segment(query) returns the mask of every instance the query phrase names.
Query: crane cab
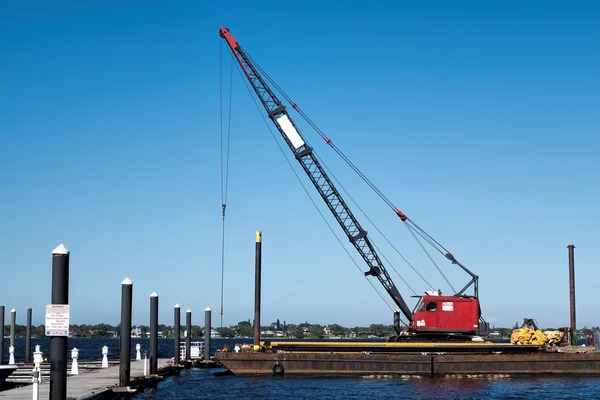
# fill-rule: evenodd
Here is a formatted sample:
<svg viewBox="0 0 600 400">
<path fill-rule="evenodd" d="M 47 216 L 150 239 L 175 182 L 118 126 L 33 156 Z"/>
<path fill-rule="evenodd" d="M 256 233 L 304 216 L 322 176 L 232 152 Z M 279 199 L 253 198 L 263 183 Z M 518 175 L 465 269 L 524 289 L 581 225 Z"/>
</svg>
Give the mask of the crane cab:
<svg viewBox="0 0 600 400">
<path fill-rule="evenodd" d="M 459 333 L 466 333 L 464 334 L 476 333 L 480 331 L 479 326 L 480 313 L 479 300 L 473 297 L 443 296 L 437 292 L 428 291 L 420 299 L 413 312 L 413 320 L 409 325 L 409 330 L 420 332 Z"/>
</svg>

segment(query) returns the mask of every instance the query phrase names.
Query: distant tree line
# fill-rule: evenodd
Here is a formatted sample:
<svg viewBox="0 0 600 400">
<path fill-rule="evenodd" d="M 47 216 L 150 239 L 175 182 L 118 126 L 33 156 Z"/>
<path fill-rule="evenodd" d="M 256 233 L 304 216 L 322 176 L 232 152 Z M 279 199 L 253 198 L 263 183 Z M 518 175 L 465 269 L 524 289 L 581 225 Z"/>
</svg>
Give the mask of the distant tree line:
<svg viewBox="0 0 600 400">
<path fill-rule="evenodd" d="M 277 333 L 286 337 L 299 338 L 322 338 L 330 336 L 342 337 L 350 335 L 357 337 L 366 337 L 370 336 L 383 337 L 392 335 L 394 331 L 392 325 L 373 324 L 367 327 L 357 327 L 347 328 L 337 324 L 328 325 L 312 324 L 308 322 L 297 324 L 280 323 L 279 320 L 269 325 L 261 326 L 261 331 L 273 335 Z M 93 337 L 103 338 L 120 336 L 120 324 L 114 325 L 101 323 L 93 325 L 83 324 L 79 325 L 75 324 L 70 325 L 70 337 Z M 214 328 L 221 337 L 229 338 L 238 337 L 253 337 L 254 326 L 249 319 L 228 327 L 222 327 Z M 162 332 L 162 337 L 174 337 L 174 328 L 170 325 L 158 324 L 158 331 Z M 32 338 L 45 338 L 45 328 L 43 324 L 38 326 L 32 326 Z M 204 337 L 203 327 L 196 325 L 191 325 L 191 337 Z M 26 326 L 17 324 L 15 328 L 15 337 L 20 338 L 26 337 Z M 150 329 L 146 324 L 137 326 L 132 326 L 132 330 L 139 327 L 141 338 L 147 337 Z M 10 336 L 10 325 L 5 325 L 4 336 Z M 182 336 L 186 326 L 181 326 Z"/>
<path fill-rule="evenodd" d="M 279 319 L 269 325 L 261 326 L 262 337 L 270 336 L 277 337 L 314 339 L 332 337 L 340 337 L 345 338 L 352 337 L 361 338 L 376 337 L 380 338 L 395 335 L 393 325 L 373 324 L 366 326 L 345 327 L 338 324 L 323 325 L 306 322 L 295 324 L 289 324 L 285 321 L 281 324 Z M 80 325 L 70 325 L 70 337 L 103 338 L 120 336 L 120 324 L 114 325 L 101 323 L 94 325 L 84 324 Z M 214 328 L 223 338 L 245 337 L 253 337 L 254 326 L 250 320 L 245 320 L 231 326 Z M 162 332 L 162 337 L 174 337 L 174 327 L 169 325 L 159 324 L 158 331 Z M 521 326 L 517 323 L 511 328 L 492 328 L 491 330 L 499 333 L 501 337 L 509 337 L 513 330 Z M 43 324 L 38 326 L 32 326 L 32 338 L 45 338 L 45 328 Z M 204 337 L 203 327 L 196 325 L 191 325 L 191 337 Z M 576 331 L 578 336 L 583 337 L 589 332 L 600 332 L 600 327 L 587 328 L 587 326 Z M 26 337 L 26 326 L 17 324 L 15 328 L 15 337 L 20 338 Z M 150 329 L 147 325 L 132 326 L 132 329 L 140 328 L 141 337 L 145 338 Z M 10 336 L 10 325 L 4 325 L 4 337 Z M 185 329 L 185 325 L 181 325 L 181 336 Z M 549 328 L 541 330 L 554 330 Z"/>
<path fill-rule="evenodd" d="M 332 337 L 355 337 L 359 338 L 374 337 L 386 337 L 394 334 L 394 329 L 392 325 L 375 324 L 365 327 L 344 327 L 338 324 L 323 325 L 319 324 L 312 324 L 307 321 L 299 324 L 288 324 L 285 320 L 282 324 L 279 319 L 269 325 L 261 326 L 262 336 L 281 336 L 291 338 L 299 338 L 312 339 Z M 252 337 L 254 329 L 252 322 L 249 320 L 237 322 L 238 324 L 228 327 L 216 328 L 221 337 Z"/>
<path fill-rule="evenodd" d="M 103 323 L 92 325 L 85 324 L 79 325 L 74 324 L 69 326 L 69 332 L 71 337 L 92 337 L 105 338 L 109 337 L 120 336 L 120 324 L 114 325 Z M 162 337 L 174 337 L 174 327 L 161 324 L 158 324 L 158 331 L 162 331 Z M 45 337 L 45 325 L 32 326 L 32 338 L 41 338 Z M 26 338 L 26 325 L 15 324 L 15 338 Z M 202 327 L 193 324 L 191 328 L 192 337 L 203 337 Z M 142 338 L 146 337 L 146 333 L 150 331 L 149 326 L 143 325 L 132 326 L 132 329 L 140 328 Z M 10 335 L 10 325 L 5 325 L 4 330 L 4 336 L 7 337 Z M 181 334 L 183 334 L 185 327 L 181 326 Z"/>
<path fill-rule="evenodd" d="M 33 338 L 40 338 L 45 337 L 45 329 L 44 325 L 36 326 L 32 325 L 32 329 L 31 334 Z M 15 337 L 20 338 L 26 338 L 26 325 L 21 325 L 15 324 Z M 10 335 L 10 325 L 5 325 L 4 330 L 4 336 L 7 337 Z"/>
</svg>

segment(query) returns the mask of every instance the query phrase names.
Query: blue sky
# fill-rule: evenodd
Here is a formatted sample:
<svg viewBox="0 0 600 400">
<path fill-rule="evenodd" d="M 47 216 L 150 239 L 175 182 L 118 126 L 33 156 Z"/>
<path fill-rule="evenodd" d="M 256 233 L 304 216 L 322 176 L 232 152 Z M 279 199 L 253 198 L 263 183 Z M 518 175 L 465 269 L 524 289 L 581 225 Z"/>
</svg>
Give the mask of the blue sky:
<svg viewBox="0 0 600 400">
<path fill-rule="evenodd" d="M 120 282 L 127 276 L 134 282 L 134 324 L 149 323 L 149 293 L 159 293 L 162 323 L 171 323 L 173 304 L 194 310 L 197 323 L 205 306 L 214 309 L 214 325 L 219 325 L 221 220 L 219 93 L 219 52 L 224 51 L 224 76 L 229 74 L 229 56 L 217 32 L 225 24 L 249 53 L 394 203 L 479 275 L 482 312 L 492 324 L 508 326 L 529 316 L 545 326 L 566 326 L 569 322 L 567 244 L 576 245 L 577 325 L 600 326 L 594 293 L 600 278 L 595 252 L 600 236 L 598 137 L 600 92 L 600 7 L 594 2 L 428 2 L 347 3 L 343 8 L 330 1 L 292 3 L 270 2 L 65 1 L 50 6 L 45 2 L 24 1 L 3 5 L 0 14 L 0 120 L 1 144 L 0 249 L 3 265 L 0 304 L 17 309 L 21 324 L 27 307 L 33 307 L 34 323 L 43 323 L 43 309 L 50 299 L 51 251 L 62 241 L 71 251 L 70 299 L 73 323 L 119 322 Z M 392 313 L 355 267 L 322 220 L 291 171 L 236 72 L 233 81 L 230 171 L 226 237 L 224 325 L 253 318 L 254 231 L 263 230 L 263 324 L 275 321 L 354 324 L 392 323 Z M 357 178 L 296 114 L 291 114 L 310 143 L 373 221 L 431 283 L 446 292 L 451 291 L 397 218 Z M 357 214 L 378 245 L 415 291 L 428 288 L 390 249 L 362 215 Z M 437 259 L 456 288 L 469 279 L 442 259 Z M 411 291 L 393 274 L 399 289 L 409 297 Z M 317 195 L 304 176 L 300 176 L 312 195 Z"/>
</svg>

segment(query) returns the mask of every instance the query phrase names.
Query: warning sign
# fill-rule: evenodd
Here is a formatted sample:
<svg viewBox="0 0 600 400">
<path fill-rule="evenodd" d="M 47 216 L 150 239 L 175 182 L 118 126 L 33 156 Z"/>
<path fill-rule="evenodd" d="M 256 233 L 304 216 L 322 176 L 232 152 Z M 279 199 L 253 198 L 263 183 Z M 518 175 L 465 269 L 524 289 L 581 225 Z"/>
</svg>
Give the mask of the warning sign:
<svg viewBox="0 0 600 400">
<path fill-rule="evenodd" d="M 51 304 L 46 306 L 45 331 L 46 336 L 69 336 L 69 320 L 70 318 L 69 305 L 57 304 Z"/>
</svg>

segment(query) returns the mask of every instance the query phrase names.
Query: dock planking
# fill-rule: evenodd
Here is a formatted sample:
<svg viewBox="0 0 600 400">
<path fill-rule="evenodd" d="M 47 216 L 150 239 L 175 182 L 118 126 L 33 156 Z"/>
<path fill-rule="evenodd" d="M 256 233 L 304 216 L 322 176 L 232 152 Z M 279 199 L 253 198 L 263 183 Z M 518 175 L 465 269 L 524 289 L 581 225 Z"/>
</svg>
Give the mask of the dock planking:
<svg viewBox="0 0 600 400">
<path fill-rule="evenodd" d="M 76 399 L 85 398 L 96 393 L 103 392 L 106 388 L 118 386 L 119 382 L 119 364 L 107 367 L 82 373 L 78 375 L 68 376 L 67 383 L 67 399 Z M 4 391 L 0 391 L 0 399 L 13 399 L 15 400 L 32 398 L 32 385 L 28 385 L 19 388 L 11 389 Z M 40 400 L 49 400 L 49 393 L 50 379 L 49 375 L 45 375 L 40 386 Z M 131 361 L 131 380 L 143 376 L 143 361 Z M 158 370 L 170 364 L 171 359 L 158 359 Z"/>
</svg>

